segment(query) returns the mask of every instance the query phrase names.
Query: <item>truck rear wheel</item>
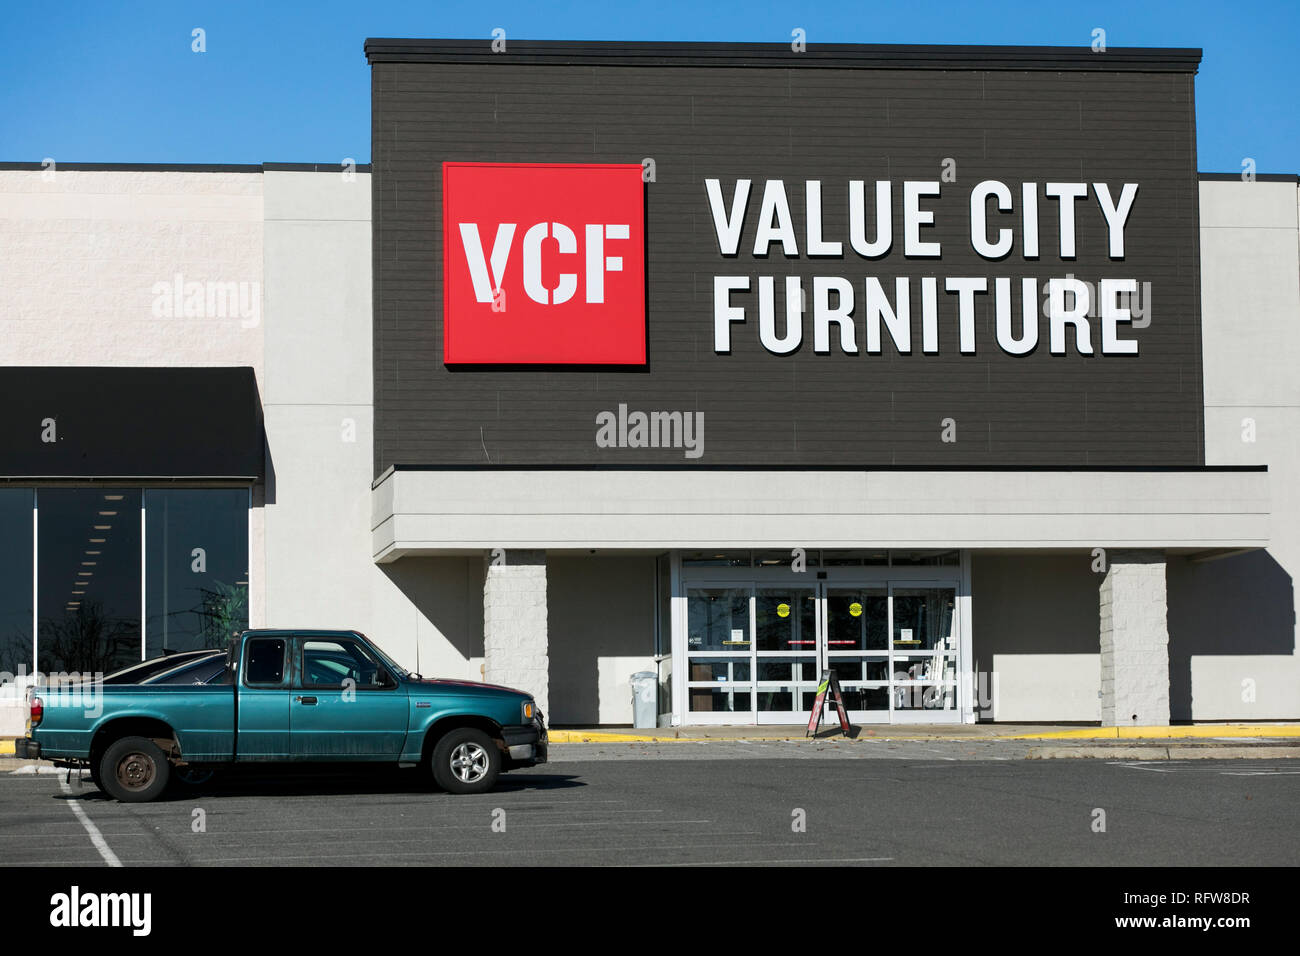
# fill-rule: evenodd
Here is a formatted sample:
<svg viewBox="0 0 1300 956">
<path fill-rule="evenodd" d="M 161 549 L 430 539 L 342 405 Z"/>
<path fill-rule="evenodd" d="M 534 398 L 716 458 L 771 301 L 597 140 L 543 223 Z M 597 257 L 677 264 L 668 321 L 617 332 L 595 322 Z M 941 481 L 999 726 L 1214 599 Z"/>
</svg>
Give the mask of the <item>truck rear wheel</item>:
<svg viewBox="0 0 1300 956">
<path fill-rule="evenodd" d="M 166 790 L 171 774 L 171 767 L 165 753 L 150 739 L 132 736 L 119 739 L 107 747 L 101 760 L 98 775 L 101 789 L 120 802 L 147 802 L 156 798 Z"/>
<path fill-rule="evenodd" d="M 471 728 L 460 728 L 449 731 L 435 745 L 431 757 L 433 777 L 438 786 L 449 793 L 470 794 L 486 792 L 494 786 L 500 773 L 501 754 L 494 740 L 482 731 Z"/>
</svg>

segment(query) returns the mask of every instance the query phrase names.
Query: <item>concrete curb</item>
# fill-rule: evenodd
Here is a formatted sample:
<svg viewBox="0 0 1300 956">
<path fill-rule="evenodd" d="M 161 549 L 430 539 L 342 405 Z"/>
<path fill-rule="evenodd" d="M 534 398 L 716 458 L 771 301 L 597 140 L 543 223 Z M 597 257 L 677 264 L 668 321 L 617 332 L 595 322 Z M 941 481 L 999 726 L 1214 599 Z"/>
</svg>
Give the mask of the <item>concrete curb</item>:
<svg viewBox="0 0 1300 956">
<path fill-rule="evenodd" d="M 1290 724 L 1260 725 L 1227 724 L 1219 725 L 1161 726 L 1090 728 L 1029 734 L 1009 735 L 1000 739 L 1152 739 L 1257 738 L 1300 738 L 1300 725 Z"/>
<path fill-rule="evenodd" d="M 669 728 L 654 732 L 634 732 L 579 730 L 549 730 L 550 743 L 716 743 L 756 741 L 782 741 L 812 739 L 844 741 L 858 743 L 875 740 L 970 741 L 986 742 L 1004 740 L 1154 740 L 1177 739 L 1222 740 L 1245 738 L 1282 739 L 1300 738 L 1300 725 L 1290 724 L 1248 725 L 1215 725 L 1084 728 L 1036 733 L 945 734 L 929 733 L 916 734 L 879 732 L 872 728 L 870 733 L 861 733 L 858 737 L 828 736 L 808 739 L 801 735 L 741 734 L 708 736 L 685 733 Z"/>
<path fill-rule="evenodd" d="M 1300 746 L 1088 746 L 1071 747 L 1041 747 L 1032 749 L 1025 755 L 1028 760 L 1082 758 L 1097 758 L 1115 760 L 1139 760 L 1162 761 L 1209 759 L 1300 759 Z"/>
</svg>

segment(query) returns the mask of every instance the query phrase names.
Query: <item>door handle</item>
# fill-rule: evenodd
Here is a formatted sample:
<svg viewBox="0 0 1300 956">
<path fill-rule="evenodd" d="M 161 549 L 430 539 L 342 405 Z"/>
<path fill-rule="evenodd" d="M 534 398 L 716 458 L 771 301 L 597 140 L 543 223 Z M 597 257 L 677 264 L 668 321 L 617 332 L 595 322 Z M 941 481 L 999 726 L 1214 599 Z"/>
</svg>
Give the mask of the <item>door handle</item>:
<svg viewBox="0 0 1300 956">
<path fill-rule="evenodd" d="M 295 701 L 299 702 L 305 705 L 315 705 L 319 702 L 316 696 L 302 696 L 300 695 L 295 697 Z"/>
</svg>

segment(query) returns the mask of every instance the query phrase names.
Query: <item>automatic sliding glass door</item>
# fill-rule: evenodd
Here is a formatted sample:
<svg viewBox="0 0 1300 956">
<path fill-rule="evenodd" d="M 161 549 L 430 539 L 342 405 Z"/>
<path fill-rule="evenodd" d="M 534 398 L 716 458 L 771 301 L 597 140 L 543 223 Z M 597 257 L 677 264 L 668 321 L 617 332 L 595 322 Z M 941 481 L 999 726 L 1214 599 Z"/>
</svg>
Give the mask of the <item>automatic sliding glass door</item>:
<svg viewBox="0 0 1300 956">
<path fill-rule="evenodd" d="M 756 646 L 756 709 L 759 722 L 790 723 L 805 719 L 817 689 L 820 672 L 819 588 L 815 586 L 764 587 L 756 589 L 754 603 Z"/>
<path fill-rule="evenodd" d="M 822 653 L 823 666 L 833 668 L 839 680 L 846 708 L 854 712 L 865 712 L 864 720 L 887 722 L 890 708 L 889 599 L 887 587 L 827 587 L 825 591 L 826 630 Z M 810 698 L 804 710 L 810 710 L 813 702 Z"/>
<path fill-rule="evenodd" d="M 707 722 L 714 714 L 734 715 L 732 722 L 753 722 L 753 648 L 750 607 L 752 588 L 744 587 L 690 587 L 686 588 L 687 608 L 687 722 Z"/>
<path fill-rule="evenodd" d="M 891 709 L 896 712 L 954 711 L 956 704 L 956 659 L 957 633 L 955 629 L 956 592 L 955 587 L 896 585 L 892 589 L 892 620 L 891 645 L 892 691 Z"/>
<path fill-rule="evenodd" d="M 809 721 L 822 671 L 834 667 L 852 721 L 866 723 L 952 720 L 957 715 L 957 582 L 880 575 L 878 579 L 785 583 L 778 580 L 739 579 L 686 583 L 686 722 L 799 724 Z M 833 711 L 823 714 L 823 722 L 836 720 Z"/>
</svg>

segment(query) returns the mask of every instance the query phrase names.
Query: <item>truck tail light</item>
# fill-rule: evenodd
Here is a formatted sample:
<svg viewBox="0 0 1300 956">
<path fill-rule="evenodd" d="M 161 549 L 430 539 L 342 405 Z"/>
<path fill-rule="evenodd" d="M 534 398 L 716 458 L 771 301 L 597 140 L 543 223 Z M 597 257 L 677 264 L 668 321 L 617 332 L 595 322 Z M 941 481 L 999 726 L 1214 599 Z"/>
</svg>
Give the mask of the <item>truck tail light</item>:
<svg viewBox="0 0 1300 956">
<path fill-rule="evenodd" d="M 43 702 L 41 698 L 33 696 L 31 700 L 29 714 L 29 727 L 34 728 L 40 724 L 43 718 Z"/>
</svg>

